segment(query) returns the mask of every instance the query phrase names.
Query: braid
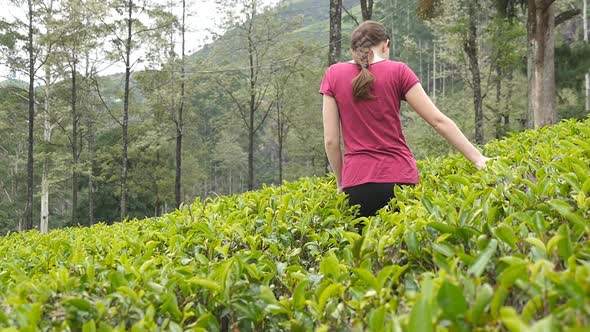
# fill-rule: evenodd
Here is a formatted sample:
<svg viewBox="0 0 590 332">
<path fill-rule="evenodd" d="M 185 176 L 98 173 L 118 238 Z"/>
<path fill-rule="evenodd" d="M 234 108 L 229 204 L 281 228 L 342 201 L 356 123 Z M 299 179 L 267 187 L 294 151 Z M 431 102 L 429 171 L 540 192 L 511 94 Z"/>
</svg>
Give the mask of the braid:
<svg viewBox="0 0 590 332">
<path fill-rule="evenodd" d="M 374 75 L 368 70 L 369 66 L 372 61 L 374 56 L 372 48 L 380 43 L 390 39 L 382 24 L 372 21 L 365 21 L 355 29 L 351 35 L 351 52 L 353 60 L 360 68 L 360 72 L 356 78 L 352 81 L 353 94 L 356 100 L 365 100 L 374 98 L 370 91 L 374 81 Z"/>
</svg>

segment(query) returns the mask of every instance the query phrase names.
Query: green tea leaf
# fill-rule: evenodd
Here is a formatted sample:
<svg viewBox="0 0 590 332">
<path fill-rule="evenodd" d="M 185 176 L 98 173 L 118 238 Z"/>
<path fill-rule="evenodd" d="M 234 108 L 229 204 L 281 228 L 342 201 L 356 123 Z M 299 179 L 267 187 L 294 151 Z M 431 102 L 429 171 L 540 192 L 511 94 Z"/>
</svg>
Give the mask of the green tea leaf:
<svg viewBox="0 0 590 332">
<path fill-rule="evenodd" d="M 430 305 L 425 297 L 422 295 L 414 305 L 410 313 L 408 332 L 434 332 L 434 325 L 432 319 L 432 310 Z"/>
<path fill-rule="evenodd" d="M 491 239 L 487 247 L 481 252 L 477 255 L 474 261 L 468 270 L 468 273 L 474 274 L 474 275 L 479 277 L 483 272 L 485 268 L 496 251 L 498 242 L 494 239 Z"/>
<path fill-rule="evenodd" d="M 439 306 L 442 310 L 444 314 L 444 316 L 452 320 L 454 320 L 463 315 L 467 310 L 468 306 L 463 293 L 462 289 L 455 285 L 445 280 L 438 292 L 437 299 Z"/>
<path fill-rule="evenodd" d="M 476 297 L 475 301 L 470 310 L 470 315 L 472 323 L 477 325 L 481 324 L 481 320 L 485 309 L 491 302 L 493 295 L 493 290 L 491 286 L 486 283 L 478 288 Z"/>
<path fill-rule="evenodd" d="M 520 319 L 514 308 L 510 307 L 504 307 L 500 309 L 500 317 L 504 325 L 509 331 L 513 332 L 517 332 L 528 331 L 528 327 L 526 323 Z"/>
</svg>

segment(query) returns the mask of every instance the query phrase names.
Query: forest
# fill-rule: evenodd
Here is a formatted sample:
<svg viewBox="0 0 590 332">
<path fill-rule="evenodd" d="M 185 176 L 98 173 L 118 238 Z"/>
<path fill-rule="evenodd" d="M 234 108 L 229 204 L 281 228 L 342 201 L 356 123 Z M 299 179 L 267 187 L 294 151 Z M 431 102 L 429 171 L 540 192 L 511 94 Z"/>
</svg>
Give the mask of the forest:
<svg viewBox="0 0 590 332">
<path fill-rule="evenodd" d="M 59 228 L 163 215 L 198 199 L 232 195 L 310 176 L 324 176 L 328 171 L 322 138 L 320 81 L 328 65 L 351 58 L 348 45 L 351 29 L 368 18 L 385 24 L 392 38 L 391 59 L 405 62 L 415 71 L 432 100 L 478 145 L 528 129 L 554 124 L 563 119 L 585 119 L 590 112 L 590 56 L 587 0 L 526 1 L 486 0 L 334 0 L 326 1 L 304 0 L 265 1 L 249 0 L 166 0 L 1 0 L 7 11 L 0 19 L 0 104 L 0 234 L 31 229 L 47 232 Z M 453 152 L 451 147 L 406 106 L 401 110 L 405 136 L 417 159 L 430 160 Z M 216 24 L 199 33 L 208 36 L 205 42 L 188 50 L 187 32 L 195 30 L 194 16 L 201 10 L 215 10 Z"/>
</svg>

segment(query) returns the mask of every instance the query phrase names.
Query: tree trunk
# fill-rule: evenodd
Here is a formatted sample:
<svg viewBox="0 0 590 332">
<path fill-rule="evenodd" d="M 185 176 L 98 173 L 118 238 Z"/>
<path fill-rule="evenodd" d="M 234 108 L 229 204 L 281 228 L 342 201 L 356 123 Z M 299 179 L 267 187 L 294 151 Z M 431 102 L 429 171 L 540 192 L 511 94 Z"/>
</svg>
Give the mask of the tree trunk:
<svg viewBox="0 0 590 332">
<path fill-rule="evenodd" d="M 250 70 L 250 78 L 249 76 L 250 88 L 249 115 L 248 134 L 248 190 L 254 190 L 254 137 L 255 132 L 254 121 L 254 117 L 256 109 L 256 82 L 254 64 L 255 66 L 254 59 L 255 45 L 253 45 L 252 38 L 248 38 L 248 50 Z M 254 13 L 251 17 L 250 26 L 248 34 L 251 35 L 251 31 L 254 18 Z"/>
<path fill-rule="evenodd" d="M 426 85 L 425 89 L 428 94 L 431 94 L 431 73 L 431 63 L 427 61 L 426 72 L 427 72 L 427 76 Z"/>
<path fill-rule="evenodd" d="M 28 25 L 28 41 L 27 50 L 29 57 L 29 67 L 28 71 L 29 77 L 28 102 L 28 148 L 27 171 L 27 197 L 24 220 L 23 227 L 24 230 L 29 230 L 33 228 L 33 202 L 34 180 L 34 133 L 35 101 L 34 87 L 35 71 L 34 65 L 35 63 L 35 53 L 33 47 L 33 11 L 32 0 L 28 0 L 28 16 L 29 20 Z"/>
<path fill-rule="evenodd" d="M 155 204 L 155 216 L 160 216 L 162 213 L 161 204 L 162 206 L 160 195 L 158 182 L 156 177 L 156 179 L 154 179 L 154 184 Z M 156 152 L 156 165 L 160 165 L 160 152 L 158 149 Z"/>
<path fill-rule="evenodd" d="M 395 59 L 396 57 L 395 53 L 398 49 L 396 42 L 396 40 L 397 34 L 395 21 L 396 17 L 395 15 L 392 15 L 389 20 L 390 20 L 390 50 L 389 54 L 391 59 Z M 398 5 L 397 0 L 390 0 L 390 9 L 393 13 L 398 11 Z M 419 42 L 421 41 L 420 39 Z"/>
<path fill-rule="evenodd" d="M 481 81 L 478 58 L 477 29 L 475 16 L 477 12 L 475 7 L 478 3 L 469 2 L 468 6 L 469 18 L 469 29 L 467 38 L 464 42 L 464 50 L 469 60 L 469 67 L 472 78 L 473 96 L 474 100 L 475 122 L 475 142 L 478 144 L 484 144 L 483 125 L 483 110 L 481 88 Z"/>
<path fill-rule="evenodd" d="M 528 66 L 527 70 L 529 78 L 529 99 L 527 123 L 530 128 L 537 128 L 556 123 L 557 119 L 554 53 L 554 39 L 555 11 L 553 1 L 541 0 L 528 0 L 529 4 L 527 24 L 528 46 Z M 549 6 L 546 2 L 550 2 Z"/>
<path fill-rule="evenodd" d="M 433 41 L 433 47 L 432 51 L 433 57 L 433 64 L 432 83 L 432 96 L 433 102 L 437 103 L 436 102 L 436 94 L 437 90 L 436 85 L 437 72 L 436 61 L 436 45 Z"/>
<path fill-rule="evenodd" d="M 127 215 L 127 208 L 128 190 L 127 186 L 128 164 L 128 132 L 129 102 L 131 67 L 130 59 L 132 36 L 132 27 L 133 19 L 132 21 L 133 4 L 132 0 L 129 0 L 128 5 L 127 37 L 125 48 L 126 54 L 125 63 L 126 67 L 125 76 L 124 101 L 123 110 L 122 133 L 122 161 L 120 203 L 120 217 L 121 221 L 124 220 Z"/>
<path fill-rule="evenodd" d="M 585 43 L 589 42 L 589 33 L 588 4 L 588 0 L 583 0 L 583 25 L 584 39 Z M 585 104 L 585 111 L 590 113 L 590 71 L 585 76 L 585 93 L 586 97 Z"/>
<path fill-rule="evenodd" d="M 420 38 L 418 41 L 418 47 L 419 65 L 419 76 L 421 80 L 423 76 L 423 69 L 422 50 L 422 41 Z"/>
<path fill-rule="evenodd" d="M 373 11 L 373 0 L 360 0 L 361 9 L 363 18 L 363 21 L 371 20 Z"/>
<path fill-rule="evenodd" d="M 340 60 L 341 56 L 342 40 L 341 28 L 342 22 L 342 0 L 330 0 L 330 24 L 329 39 L 328 62 L 328 67 L 336 63 Z M 326 155 L 324 158 L 324 168 L 326 172 L 330 172 L 329 167 L 329 161 Z"/>
<path fill-rule="evenodd" d="M 95 159 L 95 135 L 94 130 L 93 121 L 89 115 L 87 124 L 88 130 L 88 156 L 90 168 L 89 172 L 88 181 L 88 222 L 89 226 L 94 225 L 94 181 Z"/>
<path fill-rule="evenodd" d="M 278 159 L 279 179 L 278 184 L 281 185 L 283 181 L 283 151 L 284 131 L 284 127 L 283 118 L 281 117 L 282 111 L 282 98 L 277 96 L 277 102 L 276 106 L 277 110 L 277 127 L 278 133 L 277 131 L 278 139 Z"/>
<path fill-rule="evenodd" d="M 340 60 L 341 54 L 341 45 L 342 37 L 341 32 L 342 10 L 342 0 L 330 0 L 330 26 L 329 43 L 328 66 L 336 63 Z"/>
<path fill-rule="evenodd" d="M 40 232 L 44 234 L 48 233 L 49 215 L 49 189 L 48 170 L 49 158 L 46 153 L 43 162 L 42 169 L 41 192 L 41 209 L 40 228 Z M 45 71 L 46 85 L 44 90 L 45 92 L 44 114 L 43 135 L 43 139 L 46 144 L 49 144 L 51 140 L 52 128 L 49 117 L 49 110 L 50 106 L 49 102 L 50 94 L 50 82 L 51 76 L 49 66 L 45 65 Z"/>
<path fill-rule="evenodd" d="M 495 111 L 496 115 L 495 138 L 499 139 L 503 137 L 505 133 L 503 131 L 503 118 L 504 110 L 501 109 L 501 98 L 502 76 L 502 70 L 499 64 L 497 63 L 495 64 L 496 78 L 496 104 Z"/>
<path fill-rule="evenodd" d="M 248 146 L 248 190 L 254 190 L 254 166 L 253 161 L 254 139 L 254 112 L 250 111 L 250 118 L 248 134 L 249 143 Z M 252 96 L 252 100 L 255 98 Z"/>
<path fill-rule="evenodd" d="M 513 92 L 513 82 L 512 84 L 513 76 L 513 71 L 509 70 L 505 75 L 507 84 L 507 93 L 506 98 L 504 98 L 505 102 L 505 106 L 503 109 L 504 114 L 503 115 L 503 130 L 504 134 L 508 133 L 510 129 L 510 124 L 511 104 Z"/>
<path fill-rule="evenodd" d="M 76 226 L 78 223 L 77 218 L 78 196 L 78 161 L 79 157 L 78 148 L 78 123 L 79 119 L 77 107 L 77 87 L 76 82 L 77 70 L 76 55 L 72 53 L 73 57 L 72 61 L 71 96 L 72 128 L 72 140 L 71 144 L 72 152 L 72 205 L 71 226 Z"/>
<path fill-rule="evenodd" d="M 182 150 L 183 128 L 183 116 L 185 101 L 185 36 L 186 4 L 186 0 L 182 0 L 182 15 L 181 34 L 182 38 L 181 71 L 181 96 L 179 112 L 177 122 L 176 153 L 176 168 L 175 191 L 176 208 L 180 207 L 182 200 L 181 180 L 182 172 Z"/>
</svg>

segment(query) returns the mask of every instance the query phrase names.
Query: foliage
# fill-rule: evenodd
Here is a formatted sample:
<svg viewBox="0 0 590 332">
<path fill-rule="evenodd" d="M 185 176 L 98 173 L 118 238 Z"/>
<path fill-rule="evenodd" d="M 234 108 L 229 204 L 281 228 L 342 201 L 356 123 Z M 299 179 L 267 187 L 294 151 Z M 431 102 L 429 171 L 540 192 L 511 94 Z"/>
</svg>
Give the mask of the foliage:
<svg viewBox="0 0 590 332">
<path fill-rule="evenodd" d="M 242 194 L 197 201 L 163 217 L 82 228 L 69 228 L 42 235 L 34 231 L 12 234 L 0 240 L 0 265 L 0 326 L 29 330 L 181 330 L 186 327 L 196 331 L 239 330 L 402 330 L 413 331 L 526 330 L 551 330 L 589 326 L 590 256 L 588 237 L 590 219 L 590 118 L 582 122 L 571 120 L 535 131 L 528 131 L 485 146 L 486 155 L 500 156 L 480 172 L 459 155 L 419 162 L 423 182 L 417 187 L 396 189 L 396 198 L 374 218 L 354 218 L 355 208 L 347 208 L 346 196 L 336 192 L 333 179 L 311 178 Z M 364 220 L 366 225 L 361 235 L 355 232 L 355 224 Z"/>
</svg>

